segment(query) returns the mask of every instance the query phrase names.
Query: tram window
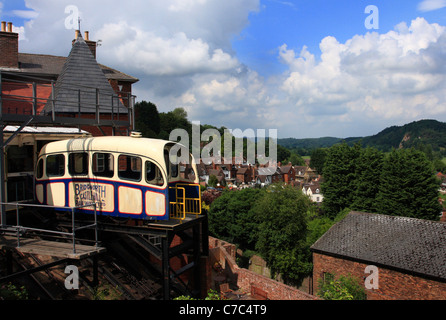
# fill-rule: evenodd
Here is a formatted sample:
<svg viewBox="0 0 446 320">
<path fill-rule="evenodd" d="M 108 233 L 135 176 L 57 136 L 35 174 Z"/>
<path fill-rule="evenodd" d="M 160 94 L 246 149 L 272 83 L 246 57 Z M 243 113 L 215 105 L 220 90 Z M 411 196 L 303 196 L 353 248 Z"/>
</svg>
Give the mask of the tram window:
<svg viewBox="0 0 446 320">
<path fill-rule="evenodd" d="M 177 177 L 179 172 L 178 165 L 179 164 L 173 164 L 172 161 L 175 162 L 177 162 L 177 157 L 173 155 L 170 155 L 168 151 L 166 149 L 164 152 L 164 157 L 166 165 L 167 170 L 168 170 L 167 174 L 171 177 Z M 175 158 L 170 158 L 173 157 Z"/>
<path fill-rule="evenodd" d="M 88 154 L 86 153 L 73 153 L 69 154 L 69 171 L 70 175 L 87 175 L 88 173 Z"/>
<path fill-rule="evenodd" d="M 161 186 L 165 183 L 162 176 L 161 171 L 158 166 L 154 163 L 150 161 L 146 161 L 145 163 L 146 177 L 146 182 L 153 185 Z"/>
<path fill-rule="evenodd" d="M 176 155 L 170 155 L 169 159 L 170 163 L 170 168 L 171 177 L 178 177 L 179 170 L 178 159 Z M 174 164 L 175 163 L 177 164 Z"/>
<path fill-rule="evenodd" d="M 114 158 L 112 154 L 108 153 L 95 153 L 93 154 L 92 165 L 92 170 L 93 174 L 97 176 L 106 177 L 110 178 L 114 176 L 114 165 L 113 167 Z"/>
<path fill-rule="evenodd" d="M 141 180 L 142 162 L 141 158 L 133 156 L 125 155 L 120 155 L 118 158 L 118 174 L 121 179 L 139 181 Z"/>
<path fill-rule="evenodd" d="M 43 177 L 44 162 L 43 159 L 39 159 L 37 166 L 36 178 L 38 178 L 39 179 Z"/>
<path fill-rule="evenodd" d="M 47 156 L 46 161 L 46 172 L 48 177 L 61 176 L 65 175 L 65 159 L 64 155 L 60 154 L 56 155 L 51 155 Z"/>
</svg>

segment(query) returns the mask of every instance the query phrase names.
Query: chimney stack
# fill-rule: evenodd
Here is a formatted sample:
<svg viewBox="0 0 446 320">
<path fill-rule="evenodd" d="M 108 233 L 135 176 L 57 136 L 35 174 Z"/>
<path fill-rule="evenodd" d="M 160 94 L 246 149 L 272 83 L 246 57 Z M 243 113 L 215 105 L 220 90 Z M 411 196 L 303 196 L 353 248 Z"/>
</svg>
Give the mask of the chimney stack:
<svg viewBox="0 0 446 320">
<path fill-rule="evenodd" d="M 89 40 L 89 31 L 85 31 L 84 34 L 84 40 L 89 47 L 95 59 L 96 59 L 96 41 L 93 41 Z M 72 42 L 73 46 L 75 41 L 76 41 L 80 34 L 80 30 L 75 30 L 75 38 Z"/>
<path fill-rule="evenodd" d="M 84 39 L 87 44 L 89 47 L 95 59 L 96 59 L 96 41 L 93 41 L 89 40 L 89 31 L 85 31 L 84 34 Z"/>
<path fill-rule="evenodd" d="M 12 31 L 13 27 L 12 22 L 7 22 L 3 21 L 1 22 L 0 41 L 0 68 L 11 68 L 18 69 L 18 33 L 15 33 Z"/>
</svg>

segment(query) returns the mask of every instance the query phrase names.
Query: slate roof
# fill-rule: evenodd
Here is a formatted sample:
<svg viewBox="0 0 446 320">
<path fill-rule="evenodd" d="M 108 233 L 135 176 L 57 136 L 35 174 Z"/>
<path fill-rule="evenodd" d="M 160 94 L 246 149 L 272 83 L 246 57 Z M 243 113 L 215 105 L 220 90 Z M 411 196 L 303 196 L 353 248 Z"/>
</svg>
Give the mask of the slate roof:
<svg viewBox="0 0 446 320">
<path fill-rule="evenodd" d="M 46 76 L 57 79 L 57 78 L 62 71 L 64 65 L 67 59 L 67 57 L 58 56 L 42 54 L 18 53 L 19 67 L 18 72 L 39 76 L 41 77 Z M 137 82 L 138 79 L 122 72 L 104 65 L 98 64 L 107 79 L 126 81 L 133 83 Z"/>
<path fill-rule="evenodd" d="M 113 112 L 117 112 L 119 104 L 119 113 L 126 113 L 127 109 L 123 105 L 117 97 L 114 91 L 83 38 L 79 35 L 73 45 L 70 53 L 64 64 L 55 84 L 55 108 L 56 112 L 63 112 L 76 113 L 79 109 L 79 89 L 80 91 L 80 96 L 81 112 L 86 113 L 94 113 L 96 110 L 96 89 L 99 89 L 99 101 L 101 113 L 112 113 L 112 98 L 114 108 Z M 47 111 L 51 110 L 49 102 L 43 110 Z"/>
<path fill-rule="evenodd" d="M 330 228 L 310 249 L 314 252 L 321 253 L 385 267 L 442 281 L 446 281 L 446 223 L 404 217 L 400 217 L 352 211 L 341 221 Z"/>
<path fill-rule="evenodd" d="M 265 176 L 269 175 L 273 175 L 277 172 L 277 168 L 275 167 L 260 167 L 256 170 L 258 170 L 258 175 L 265 175 Z"/>
</svg>

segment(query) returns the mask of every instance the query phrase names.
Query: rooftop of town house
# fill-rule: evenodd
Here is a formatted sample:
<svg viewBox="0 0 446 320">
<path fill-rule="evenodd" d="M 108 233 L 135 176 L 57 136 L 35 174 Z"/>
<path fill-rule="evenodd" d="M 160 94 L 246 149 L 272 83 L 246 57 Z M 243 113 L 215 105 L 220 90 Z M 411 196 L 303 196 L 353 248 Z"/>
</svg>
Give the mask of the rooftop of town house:
<svg viewBox="0 0 446 320">
<path fill-rule="evenodd" d="M 405 217 L 351 211 L 344 219 L 333 226 L 317 241 L 312 245 L 311 250 L 315 252 L 375 265 L 436 279 L 442 281 L 446 281 L 446 223 Z"/>
</svg>

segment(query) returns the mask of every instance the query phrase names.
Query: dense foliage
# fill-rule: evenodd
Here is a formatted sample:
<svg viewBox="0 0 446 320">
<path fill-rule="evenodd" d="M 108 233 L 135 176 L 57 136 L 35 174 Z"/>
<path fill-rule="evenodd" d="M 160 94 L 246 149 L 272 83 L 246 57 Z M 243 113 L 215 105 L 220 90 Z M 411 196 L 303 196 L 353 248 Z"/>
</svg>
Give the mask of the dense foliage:
<svg viewBox="0 0 446 320">
<path fill-rule="evenodd" d="M 345 208 L 361 211 L 365 211 L 391 215 L 411 217 L 434 220 L 438 220 L 441 208 L 438 202 L 438 192 L 439 184 L 434 174 L 433 166 L 424 153 L 413 148 L 395 150 L 386 154 L 374 148 L 361 148 L 359 144 L 352 146 L 343 143 L 334 146 L 329 149 L 324 167 L 324 182 L 321 186 L 324 197 L 323 207 L 328 217 L 333 217 Z"/>
<path fill-rule="evenodd" d="M 358 283 L 357 279 L 351 276 L 341 276 L 336 279 L 335 275 L 326 274 L 324 279 L 321 278 L 318 284 L 318 288 L 317 295 L 325 300 L 366 300 L 366 293 L 364 287 Z"/>
<path fill-rule="evenodd" d="M 289 185 L 274 185 L 255 204 L 252 210 L 258 227 L 257 233 L 256 250 L 263 258 L 267 263 L 273 275 L 281 274 L 285 283 L 297 285 L 304 277 L 310 273 L 312 269 L 311 260 L 311 255 L 307 247 L 306 239 L 307 235 L 307 220 L 306 216 L 310 206 L 310 200 L 300 191 Z"/>
<path fill-rule="evenodd" d="M 385 156 L 382 167 L 381 179 L 375 205 L 377 213 L 433 220 L 438 220 L 441 207 L 438 201 L 438 192 L 439 184 L 433 172 L 432 164 L 427 159 L 423 153 L 414 149 L 403 149 L 399 150 L 395 150 Z"/>
<path fill-rule="evenodd" d="M 329 149 L 324 166 L 324 181 L 321 185 L 322 194 L 324 195 L 323 206 L 328 216 L 333 217 L 344 208 L 348 207 L 354 202 L 356 185 L 358 159 L 360 155 L 361 149 L 359 145 L 352 147 L 348 146 L 345 142 L 334 146 Z"/>
<path fill-rule="evenodd" d="M 264 196 L 265 189 L 250 189 L 239 190 L 227 190 L 211 204 L 208 217 L 209 221 L 209 233 L 227 242 L 238 244 L 243 250 L 247 249 L 254 250 L 257 237 L 257 228 L 258 230 L 257 220 L 252 209 L 257 201 Z"/>
<path fill-rule="evenodd" d="M 320 223 L 314 223 L 315 219 L 310 201 L 301 191 L 293 187 L 280 184 L 275 184 L 268 188 L 260 189 L 247 189 L 236 191 L 226 191 L 212 203 L 209 212 L 209 230 L 211 234 L 219 238 L 236 244 L 243 250 L 256 252 L 266 261 L 273 275 L 280 274 L 287 284 L 299 284 L 303 278 L 311 273 L 312 268 L 309 247 L 313 242 L 309 242 L 308 238 L 316 239 L 332 225 L 327 221 Z"/>
</svg>

